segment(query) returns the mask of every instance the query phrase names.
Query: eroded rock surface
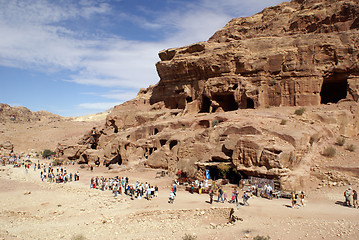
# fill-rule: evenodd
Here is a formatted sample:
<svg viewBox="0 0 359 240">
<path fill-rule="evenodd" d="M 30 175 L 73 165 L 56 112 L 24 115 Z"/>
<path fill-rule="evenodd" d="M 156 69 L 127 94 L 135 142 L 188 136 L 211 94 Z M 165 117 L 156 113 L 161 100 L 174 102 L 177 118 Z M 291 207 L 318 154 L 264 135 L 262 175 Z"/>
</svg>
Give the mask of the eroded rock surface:
<svg viewBox="0 0 359 240">
<path fill-rule="evenodd" d="M 166 169 L 173 174 L 181 170 L 192 176 L 203 179 L 204 170 L 223 164 L 230 166 L 244 175 L 266 177 L 280 180 L 285 188 L 291 188 L 309 175 L 312 157 L 318 156 L 325 144 L 340 136 L 349 138 L 359 135 L 358 111 L 359 49 L 358 26 L 359 9 L 357 1 L 301 1 L 297 0 L 266 9 L 252 17 L 233 19 L 207 41 L 180 48 L 165 50 L 159 53 L 161 61 L 156 65 L 161 81 L 156 85 L 141 90 L 136 99 L 115 107 L 107 117 L 105 127 L 92 129 L 76 146 L 59 146 L 57 154 L 68 159 L 75 159 L 82 163 L 98 163 L 108 166 L 141 164 L 149 167 Z M 308 106 L 303 115 L 294 114 L 294 106 Z"/>
<path fill-rule="evenodd" d="M 255 108 L 269 106 L 299 106 L 318 105 L 322 103 L 335 103 L 342 99 L 351 99 L 358 100 L 359 60 L 359 6 L 358 1 L 311 0 L 313 1 L 296 1 L 286 2 L 274 7 L 267 8 L 252 17 L 232 19 L 223 29 L 218 31 L 206 42 L 202 42 L 179 48 L 165 50 L 159 53 L 161 60 L 156 66 L 161 79 L 154 89 L 151 98 L 151 103 L 163 101 L 168 108 L 181 108 L 193 113 L 207 112 L 229 111 L 246 108 Z"/>
</svg>

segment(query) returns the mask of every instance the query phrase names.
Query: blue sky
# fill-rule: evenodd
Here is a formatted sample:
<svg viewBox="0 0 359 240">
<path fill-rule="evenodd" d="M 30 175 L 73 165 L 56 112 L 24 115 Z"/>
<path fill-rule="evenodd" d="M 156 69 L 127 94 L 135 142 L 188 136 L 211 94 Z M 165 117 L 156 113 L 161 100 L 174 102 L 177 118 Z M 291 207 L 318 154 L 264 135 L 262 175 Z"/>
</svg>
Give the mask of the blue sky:
<svg viewBox="0 0 359 240">
<path fill-rule="evenodd" d="M 278 4 L 282 0 L 113 0 L 0 0 L 0 79 L 1 83 L 0 102 L 15 106 L 24 106 L 33 111 L 45 110 L 63 116 L 77 116 L 101 112 L 135 97 L 140 89 L 156 84 L 159 80 L 154 63 L 159 61 L 158 52 L 164 49 L 179 47 L 206 40 L 233 18 L 253 15 L 266 7 Z"/>
</svg>

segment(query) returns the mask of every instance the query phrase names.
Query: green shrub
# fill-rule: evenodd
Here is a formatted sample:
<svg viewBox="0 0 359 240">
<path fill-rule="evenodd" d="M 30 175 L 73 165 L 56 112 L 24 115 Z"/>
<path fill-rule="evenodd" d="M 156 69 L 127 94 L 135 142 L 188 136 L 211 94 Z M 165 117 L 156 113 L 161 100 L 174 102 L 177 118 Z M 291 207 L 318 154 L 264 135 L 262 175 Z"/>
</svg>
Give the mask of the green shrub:
<svg viewBox="0 0 359 240">
<path fill-rule="evenodd" d="M 268 236 L 262 236 L 258 235 L 254 237 L 253 240 L 270 240 L 270 237 Z"/>
<path fill-rule="evenodd" d="M 286 125 L 287 121 L 286 119 L 282 119 L 280 125 Z"/>
<path fill-rule="evenodd" d="M 336 145 L 341 146 L 343 146 L 345 143 L 345 138 L 343 137 L 338 137 L 336 141 Z"/>
<path fill-rule="evenodd" d="M 335 156 L 336 152 L 336 149 L 334 147 L 330 146 L 330 147 L 325 148 L 322 154 L 323 156 L 328 157 L 330 158 Z"/>
<path fill-rule="evenodd" d="M 354 152 L 356 147 L 354 146 L 356 145 L 351 144 L 346 146 L 346 150 L 351 151 L 349 152 Z"/>
<path fill-rule="evenodd" d="M 299 115 L 303 115 L 303 113 L 307 110 L 303 107 L 295 110 L 295 114 L 301 116 Z"/>
<path fill-rule="evenodd" d="M 52 156 L 56 154 L 56 153 L 48 149 L 45 149 L 42 154 L 43 158 L 47 158 Z"/>
<path fill-rule="evenodd" d="M 212 122 L 212 127 L 213 127 L 217 126 L 220 122 L 216 119 L 215 118 Z"/>
<path fill-rule="evenodd" d="M 181 239 L 186 240 L 196 240 L 197 238 L 197 236 L 189 234 L 185 234 L 185 236 Z"/>
</svg>

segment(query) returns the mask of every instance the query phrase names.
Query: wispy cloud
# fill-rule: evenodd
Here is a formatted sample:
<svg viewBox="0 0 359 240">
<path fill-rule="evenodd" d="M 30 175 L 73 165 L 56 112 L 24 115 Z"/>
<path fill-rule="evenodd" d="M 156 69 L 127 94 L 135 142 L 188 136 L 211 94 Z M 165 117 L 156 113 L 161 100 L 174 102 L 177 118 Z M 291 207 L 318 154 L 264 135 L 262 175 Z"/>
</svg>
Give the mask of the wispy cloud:
<svg viewBox="0 0 359 240">
<path fill-rule="evenodd" d="M 238 0 L 230 0 L 214 1 L 210 0 L 184 1 L 180 8 L 154 14 L 152 18 L 148 18 L 119 10 L 115 11 L 110 5 L 111 1 L 82 0 L 78 2 L 70 0 L 57 1 L 37 0 L 30 1 L 20 0 L 0 0 L 0 54 L 0 65 L 49 72 L 54 72 L 64 70 L 73 72 L 64 81 L 91 86 L 97 86 L 109 88 L 124 89 L 128 92 L 114 92 L 110 90 L 106 93 L 96 93 L 105 100 L 116 100 L 111 102 L 89 103 L 82 103 L 79 107 L 89 109 L 103 110 L 131 98 L 138 89 L 156 83 L 159 79 L 154 64 L 159 60 L 157 54 L 162 49 L 181 46 L 206 40 L 233 17 L 247 16 L 259 11 L 265 6 L 277 4 L 281 0 L 256 0 L 252 1 Z M 125 35 L 117 35 L 111 32 L 97 32 L 79 31 L 80 25 L 77 30 L 67 23 L 81 19 L 85 22 L 97 17 L 108 18 L 116 16 L 133 23 L 141 29 L 162 31 L 157 41 L 137 40 L 128 40 Z M 144 6 L 141 11 L 157 11 L 149 10 Z"/>
</svg>

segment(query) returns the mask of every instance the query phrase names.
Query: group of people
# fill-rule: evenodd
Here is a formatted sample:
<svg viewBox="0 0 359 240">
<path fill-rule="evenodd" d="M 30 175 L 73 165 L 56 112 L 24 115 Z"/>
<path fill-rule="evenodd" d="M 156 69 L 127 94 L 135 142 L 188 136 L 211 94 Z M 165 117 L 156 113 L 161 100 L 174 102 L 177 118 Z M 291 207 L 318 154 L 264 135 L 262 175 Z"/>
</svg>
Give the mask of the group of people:
<svg viewBox="0 0 359 240">
<path fill-rule="evenodd" d="M 349 186 L 347 190 L 344 191 L 345 202 L 345 206 L 356 208 L 359 208 L 358 201 L 358 196 L 357 191 L 352 189 L 353 188 Z"/>
<path fill-rule="evenodd" d="M 22 156 L 7 156 L 9 157 L 2 156 L 1 158 L 0 156 L 0 161 L 1 165 L 5 166 L 8 165 L 12 165 L 15 169 L 15 167 L 19 167 L 24 166 L 26 170 L 29 167 L 27 162 L 26 164 L 21 157 Z"/>
<path fill-rule="evenodd" d="M 227 194 L 226 191 L 223 191 L 222 187 L 219 187 L 217 191 L 218 196 L 217 201 L 218 202 L 224 203 L 226 201 L 229 203 L 235 203 L 237 206 L 238 207 L 240 203 L 239 204 L 238 198 L 239 192 L 236 187 L 232 192 L 232 195 L 230 200 L 228 202 L 227 198 Z M 249 205 L 248 200 L 250 199 L 250 195 L 245 191 L 244 190 L 242 197 L 243 201 L 243 205 Z M 209 190 L 210 201 L 208 202 L 211 204 L 213 203 L 213 199 L 215 190 L 211 187 Z"/>
<path fill-rule="evenodd" d="M 38 163 L 39 164 L 34 163 L 34 172 L 36 169 L 40 170 L 40 176 L 42 181 L 47 180 L 48 182 L 63 183 L 74 181 L 79 181 L 80 175 L 78 171 L 73 174 L 73 173 L 67 171 L 66 167 L 56 166 L 56 170 L 55 172 L 55 168 L 50 162 L 46 167 L 46 164 L 40 163 L 42 164 Z"/>
<path fill-rule="evenodd" d="M 119 194 L 124 194 L 130 196 L 132 200 L 136 198 L 139 199 L 144 198 L 148 200 L 158 196 L 158 186 L 153 186 L 146 182 L 141 184 L 138 180 L 133 184 L 129 183 L 129 177 L 119 177 L 117 176 L 113 178 L 106 178 L 96 176 L 98 177 L 92 177 L 90 181 L 90 188 L 94 189 L 98 189 L 102 191 L 108 191 L 106 190 L 112 191 L 115 198 Z"/>
<path fill-rule="evenodd" d="M 298 192 L 292 192 L 291 195 L 291 204 L 292 206 L 290 207 L 294 208 L 304 206 L 306 205 L 304 203 L 305 193 L 302 191 Z"/>
</svg>

